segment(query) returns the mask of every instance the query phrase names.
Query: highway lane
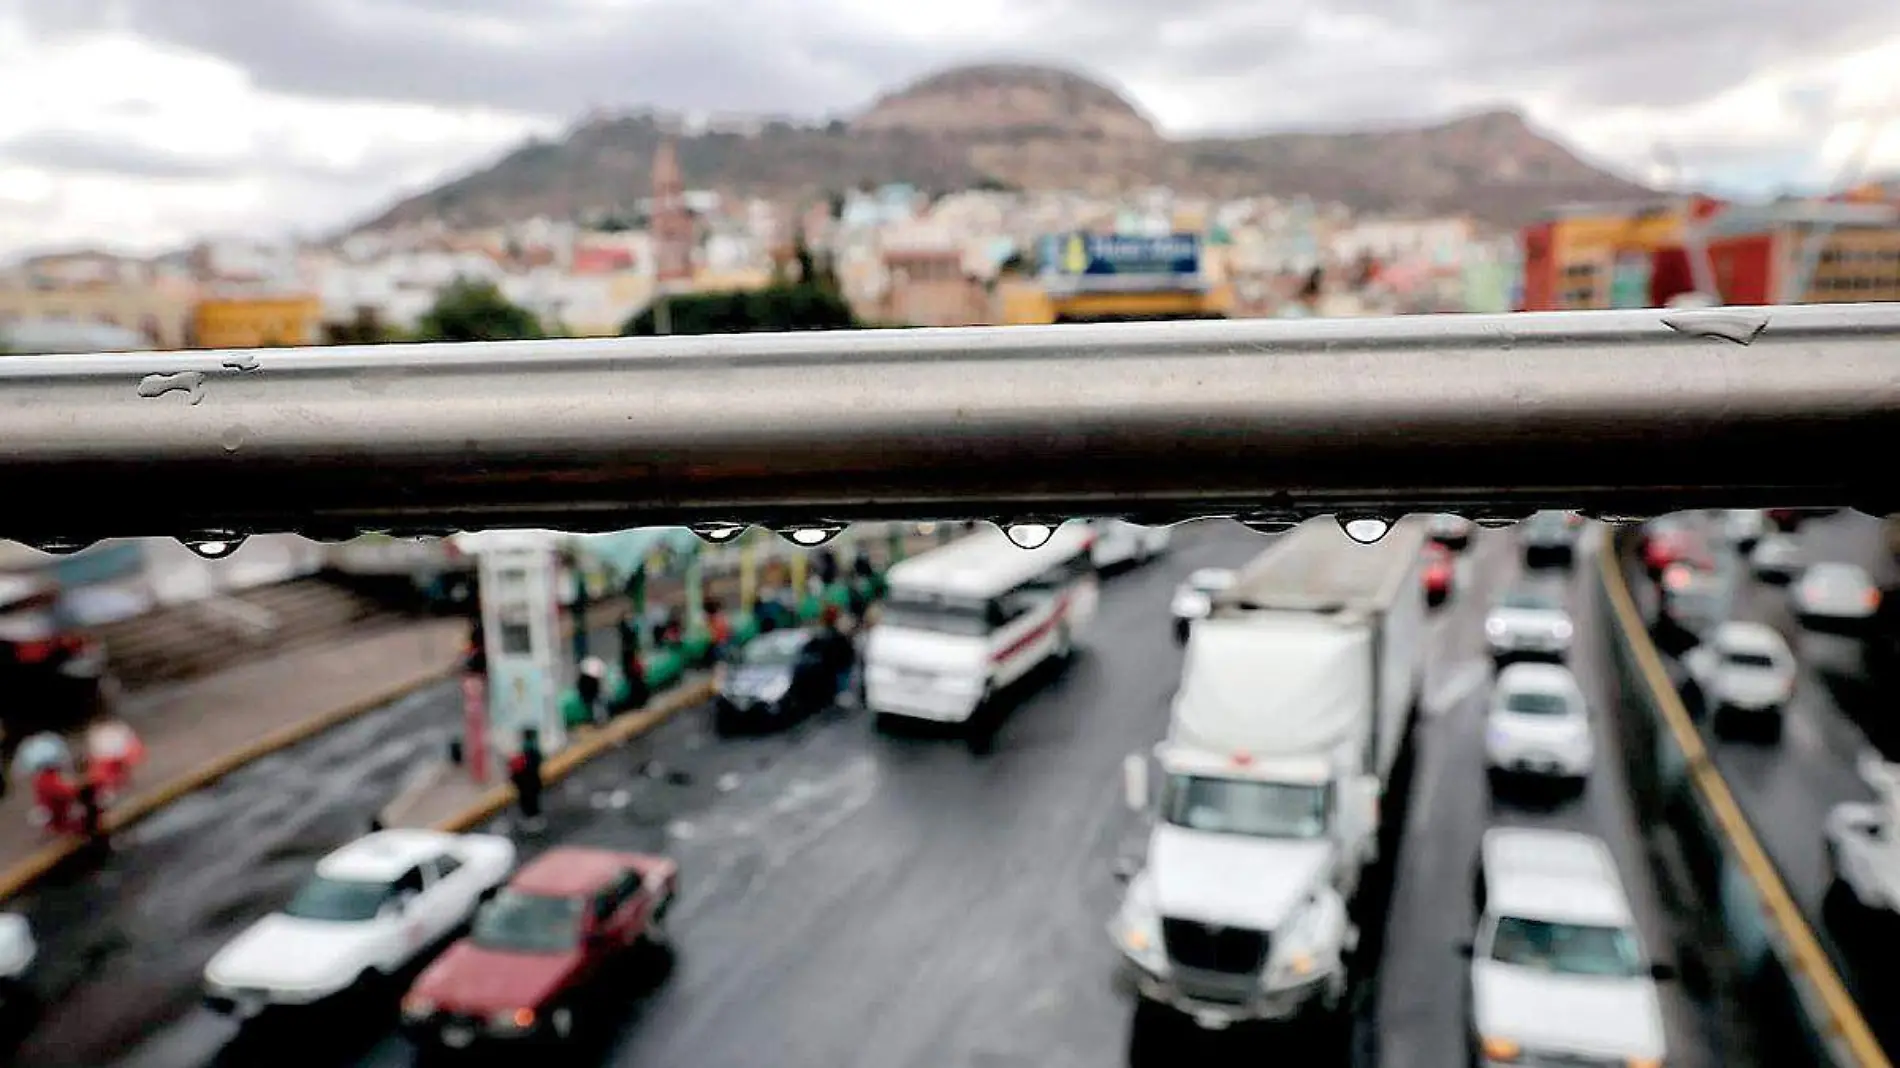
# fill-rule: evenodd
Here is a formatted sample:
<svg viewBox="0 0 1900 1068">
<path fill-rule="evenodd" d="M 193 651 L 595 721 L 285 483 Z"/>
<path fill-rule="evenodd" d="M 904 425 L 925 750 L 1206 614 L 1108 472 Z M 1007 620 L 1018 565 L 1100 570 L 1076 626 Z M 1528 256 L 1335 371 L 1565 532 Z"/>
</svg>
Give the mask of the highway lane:
<svg viewBox="0 0 1900 1068">
<path fill-rule="evenodd" d="M 1580 821 L 1566 821 L 1572 829 L 1584 830 L 1604 838 L 1615 857 L 1643 934 L 1653 956 L 1682 966 L 1704 949 L 1695 942 L 1692 918 L 1681 913 L 1692 908 L 1687 873 L 1671 869 L 1671 860 L 1659 853 L 1659 843 L 1645 836 L 1633 802 L 1626 769 L 1629 759 L 1615 725 L 1607 718 L 1619 707 L 1618 676 L 1612 657 L 1607 607 L 1591 588 L 1598 582 L 1598 552 L 1609 551 L 1608 531 L 1593 527 L 1585 536 L 1571 583 L 1570 605 L 1577 624 L 1577 641 L 1569 661 L 1594 710 L 1597 764 L 1586 790 Z M 1736 1006 L 1710 1004 L 1679 980 L 1661 986 L 1671 1066 L 1758 1064 L 1757 1051 L 1729 1022 L 1736 1016 Z"/>
<path fill-rule="evenodd" d="M 1786 587 L 1756 580 L 1733 552 L 1717 543 L 1724 567 L 1736 576 L 1733 617 L 1769 624 L 1783 634 L 1800 663 L 1800 674 L 1779 744 L 1716 739 L 1702 723 L 1718 765 L 1761 841 L 1886 1048 L 1900 1050 L 1900 969 L 1891 964 L 1900 945 L 1892 930 L 1830 900 L 1821 826 L 1828 811 L 1837 803 L 1872 799 L 1856 770 L 1857 756 L 1874 742 L 1891 759 L 1900 759 L 1893 737 L 1893 695 L 1882 691 L 1862 671 L 1858 641 L 1853 636 L 1810 632 L 1793 617 Z M 1853 511 L 1806 521 L 1797 532 L 1810 560 L 1858 563 L 1880 583 L 1891 582 L 1896 574 L 1877 520 Z"/>
<path fill-rule="evenodd" d="M 1121 805 L 1119 769 L 1123 755 L 1159 740 L 1180 663 L 1165 607 L 1172 587 L 1194 567 L 1241 564 L 1266 544 L 1244 528 L 1220 522 L 1179 529 L 1172 553 L 1108 580 L 1086 651 L 1066 673 L 1022 694 L 986 755 L 941 736 L 875 734 L 861 715 L 838 713 L 784 736 L 713 742 L 702 717 L 677 720 L 617 760 L 592 766 L 578 778 L 549 838 L 669 849 L 682 863 L 684 895 L 673 927 L 681 947 L 676 970 L 599 1052 L 609 1064 L 782 1065 L 1095 1065 L 1124 1059 L 1130 1013 L 1109 982 L 1115 958 L 1103 927 L 1120 894 L 1111 863 L 1135 833 L 1134 819 Z M 392 1037 L 370 1051 L 369 1065 L 409 1064 L 407 1044 Z"/>
<path fill-rule="evenodd" d="M 681 858 L 688 884 L 678 925 L 683 954 L 671 981 L 634 1007 L 601 1062 L 749 1065 L 766 1050 L 787 1065 L 1093 1065 L 1123 1062 L 1138 1047 L 1159 1047 L 1163 1063 L 1251 1064 L 1286 1052 L 1283 1032 L 1262 1028 L 1207 1034 L 1157 1013 L 1135 1013 L 1108 986 L 1115 956 L 1101 928 L 1119 896 L 1111 861 L 1139 840 L 1141 823 L 1120 806 L 1118 762 L 1161 737 L 1180 654 L 1165 638 L 1167 591 L 1193 567 L 1240 562 L 1263 543 L 1223 523 L 1181 532 L 1169 558 L 1110 581 L 1090 653 L 1066 676 L 1023 701 L 985 758 L 935 739 L 877 739 L 850 717 L 810 725 L 791 739 L 712 746 L 690 720 L 626 755 L 618 769 L 597 766 L 575 790 L 591 807 L 568 817 L 557 838 L 668 847 Z M 1463 965 L 1453 948 L 1469 932 L 1469 875 L 1488 805 L 1476 744 L 1489 675 L 1479 623 L 1513 551 L 1507 536 L 1488 535 L 1461 566 L 1459 594 L 1437 616 L 1410 826 L 1400 853 L 1381 973 L 1362 990 L 1353 1037 L 1354 1064 L 1457 1064 L 1463 1052 Z M 678 805 L 659 796 L 667 787 L 636 786 L 618 814 L 599 805 L 652 759 L 700 762 Z M 1701 1064 L 1694 1027 L 1671 1011 L 1684 1064 Z M 393 1037 L 377 1045 L 363 1064 L 407 1064 L 409 1051 Z M 1619 857 L 1641 877 L 1641 858 L 1625 811 Z M 1587 824 L 1616 797 L 1600 787 L 1581 810 Z M 732 774 L 723 801 L 703 784 Z M 1574 826 L 1573 814 L 1541 817 Z"/>
<path fill-rule="evenodd" d="M 1481 591 L 1467 601 L 1469 616 L 1440 637 L 1440 656 L 1453 664 L 1479 663 L 1483 683 L 1459 700 L 1429 711 L 1420 739 L 1420 768 L 1401 866 L 1387 960 L 1381 979 L 1382 1068 L 1415 1068 L 1463 1063 L 1465 1035 L 1442 1021 L 1462 1019 L 1469 998 L 1452 944 L 1470 936 L 1472 925 L 1471 882 L 1482 832 L 1492 825 L 1543 827 L 1592 833 L 1606 840 L 1621 871 L 1645 941 L 1659 958 L 1673 960 L 1695 949 L 1667 907 L 1625 786 L 1620 741 L 1604 712 L 1614 707 L 1616 680 L 1590 591 L 1596 532 L 1588 532 L 1573 566 L 1525 572 L 1517 543 L 1509 531 L 1493 531 L 1477 544 Z M 1483 612 L 1495 596 L 1518 579 L 1563 585 L 1578 639 L 1569 659 L 1596 716 L 1597 764 L 1581 795 L 1567 800 L 1519 792 L 1494 799 L 1485 778 L 1483 751 L 1484 718 L 1491 682 L 1481 624 Z M 1747 1052 L 1722 1039 L 1713 1008 L 1697 1002 L 1679 983 L 1663 986 L 1665 1020 L 1672 1065 L 1748 1064 Z"/>
<path fill-rule="evenodd" d="M 1136 1013 L 1109 985 L 1116 956 L 1102 928 L 1120 896 L 1112 861 L 1138 844 L 1142 825 L 1120 803 L 1120 760 L 1161 738 L 1180 660 L 1165 611 L 1170 590 L 1194 567 L 1240 564 L 1267 543 L 1232 523 L 1198 523 L 1178 530 L 1173 553 L 1108 581 L 1088 651 L 1066 674 L 1023 696 L 985 756 L 944 738 L 877 736 L 858 713 L 833 711 L 779 735 L 717 741 L 703 714 L 690 713 L 586 768 L 552 793 L 548 830 L 521 840 L 527 853 L 560 841 L 668 851 L 683 863 L 683 894 L 674 928 L 681 950 L 673 973 L 652 989 L 635 989 L 585 1063 L 751 1065 L 766 1055 L 784 1065 L 1104 1065 L 1159 1045 L 1164 1061 L 1248 1064 L 1285 1051 L 1285 1032 L 1256 1028 L 1206 1035 L 1156 1013 Z M 1481 830 L 1489 820 L 1580 826 L 1608 836 L 1631 883 L 1652 944 L 1668 939 L 1634 826 L 1613 777 L 1599 777 L 1581 799 L 1548 812 L 1492 808 L 1481 770 L 1482 711 L 1490 678 L 1480 630 L 1483 612 L 1515 562 L 1508 532 L 1486 532 L 1460 564 L 1458 593 L 1436 614 L 1412 796 L 1380 971 L 1361 987 L 1352 1039 L 1354 1064 L 1458 1064 L 1464 1049 L 1464 966 L 1453 947 L 1470 933 L 1470 875 Z M 128 1044 L 120 1068 L 265 1063 L 295 1049 L 302 1064 L 404 1066 L 413 1053 L 384 1018 L 320 1028 L 238 1034 L 224 1021 L 196 1009 Z M 1671 1003 L 1671 1038 L 1687 1065 L 1711 1063 L 1696 1007 Z M 277 901 L 273 897 L 232 912 L 230 930 Z M 321 850 L 297 858 L 283 891 Z"/>
</svg>

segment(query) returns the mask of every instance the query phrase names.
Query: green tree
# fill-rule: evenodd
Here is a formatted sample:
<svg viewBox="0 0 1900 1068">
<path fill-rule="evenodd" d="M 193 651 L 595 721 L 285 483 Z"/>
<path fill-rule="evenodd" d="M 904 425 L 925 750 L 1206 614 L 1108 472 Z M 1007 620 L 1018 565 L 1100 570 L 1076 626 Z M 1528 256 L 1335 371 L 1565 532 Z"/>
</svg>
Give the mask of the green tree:
<svg viewBox="0 0 1900 1068">
<path fill-rule="evenodd" d="M 798 277 L 799 281 L 811 285 L 818 285 L 816 261 L 810 248 L 801 234 L 795 241 L 795 254 L 799 268 Z"/>
<path fill-rule="evenodd" d="M 691 294 L 669 297 L 670 334 L 683 335 L 805 330 L 855 329 L 861 325 L 840 295 L 803 282 L 789 285 L 774 285 L 758 290 Z M 624 336 L 651 336 L 657 333 L 654 309 L 650 307 L 633 316 L 621 329 Z"/>
<path fill-rule="evenodd" d="M 382 320 L 376 308 L 366 305 L 357 306 L 354 317 L 347 323 L 325 324 L 325 344 L 334 345 L 357 345 L 378 344 L 401 340 L 400 331 Z"/>
<path fill-rule="evenodd" d="M 507 300 L 492 282 L 458 279 L 440 293 L 433 307 L 422 317 L 417 330 L 417 339 L 427 341 L 489 341 L 535 339 L 545 336 L 540 323 L 531 312 Z"/>
</svg>

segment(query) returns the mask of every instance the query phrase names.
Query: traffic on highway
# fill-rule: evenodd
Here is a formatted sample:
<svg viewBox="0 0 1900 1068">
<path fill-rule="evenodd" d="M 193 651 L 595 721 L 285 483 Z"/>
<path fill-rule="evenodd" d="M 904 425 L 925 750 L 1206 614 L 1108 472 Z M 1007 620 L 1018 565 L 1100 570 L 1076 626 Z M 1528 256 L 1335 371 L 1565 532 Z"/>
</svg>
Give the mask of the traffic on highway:
<svg viewBox="0 0 1900 1068">
<path fill-rule="evenodd" d="M 296 840 L 243 817 L 272 780 L 246 771 L 134 832 L 90 875 L 46 883 L 16 903 L 55 987 L 18 1049 L 22 1064 L 134 1066 L 299 1063 L 391 1066 L 535 1046 L 596 1063 L 754 1064 L 764 1049 L 782 1064 L 1251 1063 L 1290 1044 L 1326 1062 L 1389 1065 L 1585 1063 L 1699 1065 L 1751 1063 L 1747 1030 L 1687 919 L 1682 877 L 1644 835 L 1628 797 L 1602 609 L 1588 587 L 1607 529 L 1552 513 L 1501 531 L 1446 517 L 1406 519 L 1364 545 L 1327 519 L 1267 538 L 1230 521 L 1198 521 L 1130 541 L 1104 561 L 1092 524 L 1065 524 L 1034 538 L 985 526 L 894 565 L 845 678 L 783 639 L 732 657 L 710 699 L 599 755 L 550 790 L 538 823 L 508 810 L 462 833 L 365 827 L 395 783 L 363 777 L 362 758 L 407 754 L 404 723 L 426 724 L 436 742 L 455 716 L 452 687 L 417 696 L 399 710 L 270 759 L 312 770 Z M 1725 564 L 1718 523 L 1694 518 L 1662 524 L 1690 558 L 1735 581 L 1731 627 L 1763 620 L 1783 592 Z M 1780 751 L 1833 753 L 1821 726 L 1808 640 L 1797 640 Z M 1827 887 L 1820 827 L 1877 840 L 1885 810 L 1850 806 L 1771 842 L 1813 852 L 1816 916 Z M 1747 798 L 1775 788 L 1760 740 L 1720 750 Z M 1842 517 L 1803 523 L 1802 546 L 1829 552 Z M 1859 892 L 1878 855 L 1830 848 Z M 1671 559 L 1657 573 L 1655 605 L 1685 584 Z M 798 715 L 764 711 L 799 686 Z M 211 866 L 219 842 L 244 864 Z"/>
<path fill-rule="evenodd" d="M 1782 511 L 1672 517 L 1652 525 L 1630 570 L 1661 644 L 1679 649 L 1674 673 L 1689 709 L 1699 717 L 1717 764 L 1776 868 L 1872 1027 L 1889 1049 L 1899 1037 L 1900 971 L 1895 970 L 1893 913 L 1900 904 L 1900 839 L 1892 835 L 1900 741 L 1892 711 L 1893 678 L 1884 652 L 1895 642 L 1900 596 L 1887 523 L 1852 511 L 1809 513 Z"/>
</svg>

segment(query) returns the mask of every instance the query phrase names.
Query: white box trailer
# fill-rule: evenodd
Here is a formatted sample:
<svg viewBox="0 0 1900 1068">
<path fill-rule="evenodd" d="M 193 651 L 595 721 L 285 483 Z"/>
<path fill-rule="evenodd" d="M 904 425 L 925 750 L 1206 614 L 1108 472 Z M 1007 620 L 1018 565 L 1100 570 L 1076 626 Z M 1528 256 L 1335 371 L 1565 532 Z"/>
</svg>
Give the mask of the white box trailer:
<svg viewBox="0 0 1900 1068">
<path fill-rule="evenodd" d="M 1271 546 L 1239 573 L 1232 585 L 1212 598 L 1208 617 L 1196 625 L 1181 686 L 1174 701 L 1171 735 L 1184 744 L 1247 749 L 1260 753 L 1308 754 L 1332 740 L 1355 738 L 1364 746 L 1362 769 L 1387 781 L 1399 756 L 1420 698 L 1428 617 L 1422 575 L 1428 523 L 1408 517 L 1375 544 L 1359 545 L 1326 520 L 1303 524 Z"/>
</svg>

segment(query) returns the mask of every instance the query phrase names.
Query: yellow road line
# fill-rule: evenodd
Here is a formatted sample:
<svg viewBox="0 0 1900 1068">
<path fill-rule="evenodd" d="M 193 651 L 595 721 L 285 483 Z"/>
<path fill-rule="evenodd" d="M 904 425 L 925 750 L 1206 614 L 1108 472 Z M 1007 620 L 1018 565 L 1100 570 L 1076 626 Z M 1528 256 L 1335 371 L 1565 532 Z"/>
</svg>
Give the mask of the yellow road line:
<svg viewBox="0 0 1900 1068">
<path fill-rule="evenodd" d="M 1892 1068 L 1888 1058 L 1753 831 L 1722 775 L 1716 768 L 1699 733 L 1673 685 L 1637 611 L 1615 548 L 1613 532 L 1599 558 L 1604 588 L 1658 710 L 1685 757 L 1690 776 L 1763 904 L 1765 921 L 1778 930 L 1793 959 L 1787 964 L 1813 987 L 1829 1017 L 1820 1023 L 1843 1043 L 1862 1068 Z"/>
</svg>

